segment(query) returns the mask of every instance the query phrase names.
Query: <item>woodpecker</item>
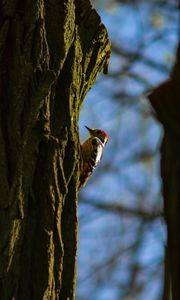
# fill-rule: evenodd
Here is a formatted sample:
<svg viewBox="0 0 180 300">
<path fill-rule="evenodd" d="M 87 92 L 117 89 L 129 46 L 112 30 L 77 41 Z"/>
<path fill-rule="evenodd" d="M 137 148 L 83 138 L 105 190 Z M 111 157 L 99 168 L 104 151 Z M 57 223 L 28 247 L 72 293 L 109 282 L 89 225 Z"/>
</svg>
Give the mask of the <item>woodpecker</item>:
<svg viewBox="0 0 180 300">
<path fill-rule="evenodd" d="M 80 188 L 86 184 L 90 176 L 100 161 L 101 160 L 104 147 L 108 140 L 108 136 L 105 132 L 105 131 L 98 129 L 92 129 L 86 126 L 85 126 L 88 131 L 89 131 L 90 135 L 90 136 L 81 146 L 81 152 L 82 156 L 81 161 L 81 166 L 80 181 L 79 188 Z"/>
</svg>

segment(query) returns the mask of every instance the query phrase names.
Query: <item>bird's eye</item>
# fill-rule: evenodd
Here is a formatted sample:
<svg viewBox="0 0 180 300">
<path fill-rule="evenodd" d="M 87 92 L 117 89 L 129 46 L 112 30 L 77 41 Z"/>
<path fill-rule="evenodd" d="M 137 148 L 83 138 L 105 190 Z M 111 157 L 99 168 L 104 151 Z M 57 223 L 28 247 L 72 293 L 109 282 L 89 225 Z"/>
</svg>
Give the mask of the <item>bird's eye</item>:
<svg viewBox="0 0 180 300">
<path fill-rule="evenodd" d="M 101 130 L 99 130 L 98 129 L 97 134 L 100 134 L 101 132 Z"/>
</svg>

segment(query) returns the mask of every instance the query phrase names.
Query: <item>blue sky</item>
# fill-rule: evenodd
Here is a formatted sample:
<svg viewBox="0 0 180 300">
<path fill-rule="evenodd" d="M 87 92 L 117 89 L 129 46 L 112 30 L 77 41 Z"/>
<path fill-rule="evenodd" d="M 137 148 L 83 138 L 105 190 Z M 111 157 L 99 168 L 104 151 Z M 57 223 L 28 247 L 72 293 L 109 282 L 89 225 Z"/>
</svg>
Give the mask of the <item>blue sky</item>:
<svg viewBox="0 0 180 300">
<path fill-rule="evenodd" d="M 128 53 L 141 53 L 141 58 L 132 62 L 128 67 L 125 74 L 120 71 L 127 65 L 127 58 L 112 53 L 109 69 L 109 76 L 100 75 L 96 83 L 88 94 L 85 101 L 81 112 L 79 125 L 82 141 L 89 136 L 84 126 L 103 128 L 109 134 L 109 141 L 103 155 L 103 159 L 87 185 L 80 194 L 79 215 L 80 219 L 79 238 L 77 299 L 96 300 L 144 300 L 148 292 L 148 300 L 155 300 L 159 299 L 162 289 L 164 247 L 166 240 L 166 230 L 163 220 L 159 218 L 147 224 L 135 217 L 98 210 L 90 204 L 85 204 L 86 200 L 110 204 L 118 204 L 134 209 L 143 209 L 147 211 L 160 211 L 162 207 L 159 149 L 163 134 L 163 129 L 156 120 L 152 109 L 145 96 L 147 90 L 156 86 L 168 77 L 174 61 L 178 35 L 177 29 L 178 25 L 178 16 L 175 9 L 170 12 L 158 7 L 154 10 L 148 1 L 142 1 L 140 6 L 118 5 L 114 1 L 106 2 L 107 10 L 101 8 L 105 1 L 99 1 L 98 10 L 100 15 L 108 30 L 111 41 L 118 47 Z M 124 286 L 128 286 L 128 281 L 131 277 L 131 271 L 132 263 L 139 265 L 141 269 L 136 279 L 136 285 L 145 282 L 144 288 L 136 298 L 126 298 L 128 292 Z M 118 256 L 109 270 L 105 264 L 114 255 Z M 135 241 L 140 237 L 139 245 L 136 251 L 127 250 L 137 242 Z M 125 100 L 120 97 L 123 93 L 130 97 Z M 139 80 L 135 77 L 139 75 Z"/>
</svg>

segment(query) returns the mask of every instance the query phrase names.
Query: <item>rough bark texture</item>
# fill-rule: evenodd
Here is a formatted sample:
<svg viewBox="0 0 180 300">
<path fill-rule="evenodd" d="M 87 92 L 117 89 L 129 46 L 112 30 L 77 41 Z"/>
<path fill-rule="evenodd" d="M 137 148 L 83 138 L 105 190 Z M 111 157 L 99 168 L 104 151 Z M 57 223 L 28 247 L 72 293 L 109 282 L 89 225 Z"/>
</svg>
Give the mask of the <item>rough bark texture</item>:
<svg viewBox="0 0 180 300">
<path fill-rule="evenodd" d="M 106 70 L 109 57 L 110 46 L 106 30 L 96 12 L 91 6 L 88 0 L 26 0 L 22 1 L 14 0 L 0 1 L 0 196 L 0 299 L 5 300 L 74 299 L 75 295 L 77 240 L 77 203 L 79 172 L 79 149 L 78 118 L 81 105 L 86 94 L 94 82 L 97 74 L 102 69 Z"/>
<path fill-rule="evenodd" d="M 177 53 L 177 61 L 172 73 L 171 79 L 163 84 L 154 91 L 150 97 L 150 100 L 157 113 L 158 118 L 164 127 L 164 137 L 161 150 L 161 164 L 163 184 L 164 205 L 165 213 L 165 218 L 167 223 L 168 237 L 166 252 L 165 267 L 165 277 L 164 300 L 180 300 L 180 286 L 179 282 L 180 278 L 180 204 L 180 46 Z"/>
</svg>

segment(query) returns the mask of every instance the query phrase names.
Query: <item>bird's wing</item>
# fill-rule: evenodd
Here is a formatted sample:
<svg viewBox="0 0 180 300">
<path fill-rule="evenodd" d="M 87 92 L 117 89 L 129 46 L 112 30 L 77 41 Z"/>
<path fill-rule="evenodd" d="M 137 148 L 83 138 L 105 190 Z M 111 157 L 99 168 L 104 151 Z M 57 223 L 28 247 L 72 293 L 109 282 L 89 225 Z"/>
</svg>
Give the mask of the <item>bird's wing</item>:
<svg viewBox="0 0 180 300">
<path fill-rule="evenodd" d="M 81 168 L 80 183 L 80 187 L 83 185 L 85 185 L 88 179 L 100 161 L 102 156 L 103 150 L 103 145 L 99 138 L 95 137 L 92 137 L 85 141 L 85 142 L 82 146 L 82 163 Z"/>
<path fill-rule="evenodd" d="M 103 145 L 99 138 L 95 137 L 93 137 L 91 141 L 92 148 L 91 149 L 91 153 L 89 157 L 89 161 L 88 162 L 90 166 L 94 169 L 100 161 L 102 157 L 103 149 Z"/>
</svg>

